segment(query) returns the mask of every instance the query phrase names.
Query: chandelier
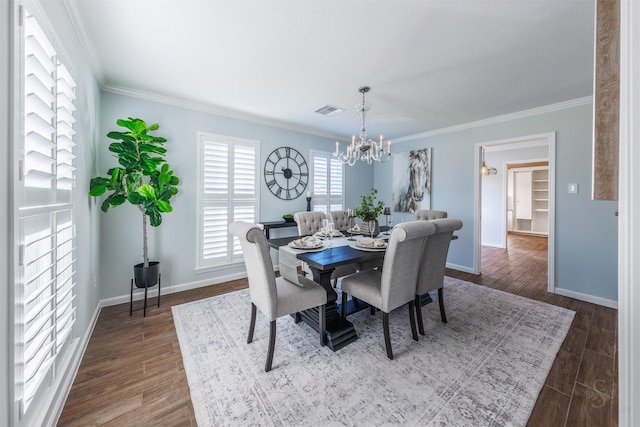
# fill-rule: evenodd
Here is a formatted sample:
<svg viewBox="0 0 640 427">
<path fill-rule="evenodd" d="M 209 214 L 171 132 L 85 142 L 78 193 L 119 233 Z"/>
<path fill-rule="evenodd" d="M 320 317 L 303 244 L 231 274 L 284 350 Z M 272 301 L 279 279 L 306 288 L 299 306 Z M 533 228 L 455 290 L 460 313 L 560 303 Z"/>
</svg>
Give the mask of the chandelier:
<svg viewBox="0 0 640 427">
<path fill-rule="evenodd" d="M 355 108 L 361 118 L 362 122 L 359 138 L 354 135 L 352 137 L 351 143 L 347 146 L 346 153 L 340 151 L 340 143 L 336 140 L 336 151 L 332 154 L 339 159 L 342 164 L 346 164 L 353 166 L 358 160 L 365 161 L 370 165 L 374 161 L 384 162 L 388 160 L 391 155 L 390 147 L 391 141 L 386 141 L 388 147 L 384 148 L 383 141 L 383 135 L 380 135 L 379 142 L 368 138 L 367 137 L 365 122 L 365 116 L 371 105 L 365 103 L 365 95 L 371 88 L 367 86 L 359 87 L 359 92 L 362 93 L 362 102 L 356 105 Z"/>
<path fill-rule="evenodd" d="M 483 145 L 482 150 L 481 169 L 481 175 L 487 176 L 488 175 L 494 175 L 498 173 L 497 169 L 493 167 L 487 166 L 485 160 L 485 148 Z"/>
</svg>

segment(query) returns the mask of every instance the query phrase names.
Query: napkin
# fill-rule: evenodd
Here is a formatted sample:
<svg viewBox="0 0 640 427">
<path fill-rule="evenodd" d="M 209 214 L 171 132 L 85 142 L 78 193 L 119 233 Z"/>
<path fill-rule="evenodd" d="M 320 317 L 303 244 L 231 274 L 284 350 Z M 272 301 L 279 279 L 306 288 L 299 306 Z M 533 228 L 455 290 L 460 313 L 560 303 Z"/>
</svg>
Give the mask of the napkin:
<svg viewBox="0 0 640 427">
<path fill-rule="evenodd" d="M 368 237 L 364 237 L 359 240 L 358 239 L 358 244 L 364 247 L 375 248 L 384 248 L 386 245 L 385 241 L 381 239 L 375 239 Z"/>
<path fill-rule="evenodd" d="M 356 232 L 359 231 L 360 231 L 360 227 L 359 224 L 354 224 L 354 227 L 353 225 L 352 231 Z"/>
<path fill-rule="evenodd" d="M 337 230 L 333 230 L 331 234 L 332 237 L 344 237 L 344 235 L 341 231 Z M 325 230 L 326 231 L 321 230 L 313 235 L 323 237 L 328 237 L 329 235 L 329 233 Z"/>
<path fill-rule="evenodd" d="M 319 239 L 313 236 L 305 236 L 305 237 L 298 239 L 292 241 L 291 244 L 298 247 L 305 248 L 316 248 L 323 244 L 322 243 Z"/>
</svg>

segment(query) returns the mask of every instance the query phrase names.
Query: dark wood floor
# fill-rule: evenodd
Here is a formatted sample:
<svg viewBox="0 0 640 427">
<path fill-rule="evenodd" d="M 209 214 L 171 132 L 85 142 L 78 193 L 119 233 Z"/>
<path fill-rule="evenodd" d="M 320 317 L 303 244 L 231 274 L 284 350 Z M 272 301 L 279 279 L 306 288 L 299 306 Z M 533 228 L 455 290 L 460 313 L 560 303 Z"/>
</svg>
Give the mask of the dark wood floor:
<svg viewBox="0 0 640 427">
<path fill-rule="evenodd" d="M 171 306 L 245 288 L 246 279 L 231 282 L 163 296 L 160 308 L 153 306 L 143 319 L 141 309 L 130 318 L 128 304 L 107 307 L 102 310 L 58 424 L 62 426 L 196 426 L 188 387 L 171 312 Z M 537 401 L 528 426 L 617 426 L 617 311 L 577 300 L 547 293 L 546 267 L 547 239 L 543 237 L 509 235 L 508 250 L 484 247 L 482 251 L 482 276 L 447 270 L 449 276 L 571 309 L 577 312 L 571 328 Z"/>
</svg>

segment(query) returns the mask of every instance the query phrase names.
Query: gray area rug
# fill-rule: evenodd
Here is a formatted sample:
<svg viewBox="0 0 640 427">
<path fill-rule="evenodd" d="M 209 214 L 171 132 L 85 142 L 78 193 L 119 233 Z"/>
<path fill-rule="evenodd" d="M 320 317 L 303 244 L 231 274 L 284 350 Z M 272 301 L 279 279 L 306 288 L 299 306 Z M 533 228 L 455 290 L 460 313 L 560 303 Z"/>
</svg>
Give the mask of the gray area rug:
<svg viewBox="0 0 640 427">
<path fill-rule="evenodd" d="M 395 360 L 388 360 L 385 353 L 381 315 L 370 316 L 368 309 L 348 317 L 360 337 L 357 341 L 336 352 L 320 346 L 317 333 L 304 323 L 296 324 L 290 316 L 277 319 L 277 336 L 273 370 L 268 373 L 263 372 L 268 342 L 268 322 L 259 312 L 253 344 L 246 344 L 250 312 L 249 294 L 246 290 L 172 307 L 173 314 L 198 426 L 243 425 L 367 425 L 510 426 L 524 426 L 574 317 L 573 311 L 446 277 L 445 296 L 448 324 L 441 323 L 437 302 L 423 307 L 426 334 L 417 343 L 411 339 L 407 308 L 393 311 L 389 319 Z"/>
</svg>

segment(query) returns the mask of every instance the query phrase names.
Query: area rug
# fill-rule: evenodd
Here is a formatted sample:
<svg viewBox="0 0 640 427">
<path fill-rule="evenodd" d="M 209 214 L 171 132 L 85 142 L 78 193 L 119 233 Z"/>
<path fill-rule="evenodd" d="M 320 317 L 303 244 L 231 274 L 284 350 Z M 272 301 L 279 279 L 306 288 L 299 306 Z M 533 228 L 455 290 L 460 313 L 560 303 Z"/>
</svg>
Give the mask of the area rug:
<svg viewBox="0 0 640 427">
<path fill-rule="evenodd" d="M 246 343 L 250 311 L 249 290 L 240 291 L 173 307 L 173 314 L 198 426 L 248 425 L 298 426 L 303 425 L 357 425 L 520 426 L 525 425 L 575 314 L 569 310 L 447 277 L 445 295 L 448 323 L 441 323 L 437 302 L 423 307 L 426 334 L 417 343 L 411 339 L 407 309 L 401 308 L 390 314 L 391 336 L 395 360 L 387 360 L 384 344 L 381 315 L 372 316 L 367 310 L 348 316 L 359 336 L 358 340 L 336 352 L 320 346 L 317 333 L 304 323 L 296 324 L 290 316 L 277 319 L 277 338 L 272 372 L 264 373 L 268 342 L 268 322 L 259 312 L 253 344 Z"/>
</svg>

